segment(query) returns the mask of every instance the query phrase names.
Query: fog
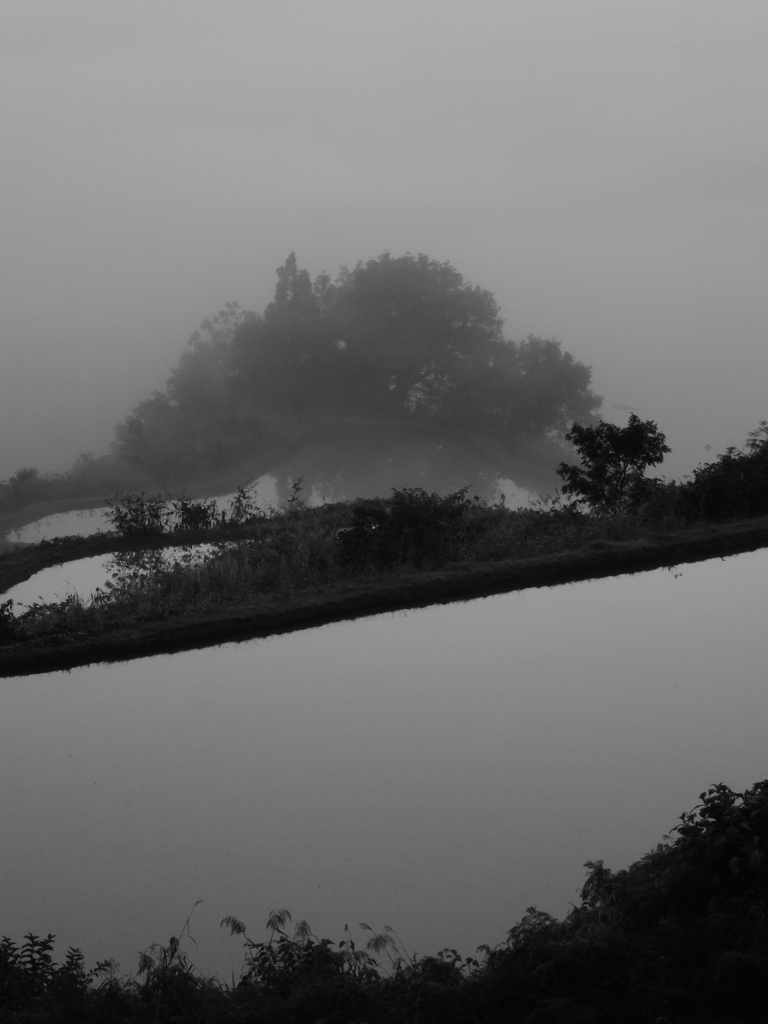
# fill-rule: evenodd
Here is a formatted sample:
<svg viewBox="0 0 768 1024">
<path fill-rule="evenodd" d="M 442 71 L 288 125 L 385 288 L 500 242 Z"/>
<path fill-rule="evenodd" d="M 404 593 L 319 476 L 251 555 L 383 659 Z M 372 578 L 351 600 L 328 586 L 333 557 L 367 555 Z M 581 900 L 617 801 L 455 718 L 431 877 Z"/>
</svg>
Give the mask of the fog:
<svg viewBox="0 0 768 1024">
<path fill-rule="evenodd" d="M 260 311 L 273 295 L 275 272 L 292 249 L 312 275 L 384 253 L 424 252 L 496 294 L 511 338 L 555 336 L 576 359 L 591 365 L 604 416 L 625 422 L 627 406 L 658 422 L 673 450 L 660 472 L 679 477 L 714 452 L 739 443 L 767 412 L 764 389 L 768 376 L 765 189 L 768 8 L 756 0 L 725 4 L 708 0 L 454 2 L 450 0 L 239 2 L 70 0 L 66 3 L 1 3 L 0 74 L 3 89 L 2 298 L 0 349 L 0 478 L 25 465 L 60 471 L 84 450 L 105 451 L 115 422 L 165 381 L 193 330 L 230 300 Z"/>
</svg>

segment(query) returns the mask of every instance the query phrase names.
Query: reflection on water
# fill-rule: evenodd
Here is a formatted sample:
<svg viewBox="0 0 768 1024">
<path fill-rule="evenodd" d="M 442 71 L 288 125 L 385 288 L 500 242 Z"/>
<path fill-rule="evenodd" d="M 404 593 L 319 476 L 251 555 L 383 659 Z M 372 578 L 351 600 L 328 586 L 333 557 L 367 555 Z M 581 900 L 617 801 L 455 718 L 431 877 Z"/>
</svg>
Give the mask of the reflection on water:
<svg viewBox="0 0 768 1024">
<path fill-rule="evenodd" d="M 21 614 L 30 604 L 62 601 L 75 593 L 86 603 L 99 589 L 103 590 L 127 573 L 141 571 L 148 572 L 157 561 L 169 565 L 173 563 L 195 564 L 217 550 L 217 546 L 209 544 L 200 544 L 193 546 L 174 546 L 142 552 L 132 552 L 100 555 L 71 561 L 44 569 L 1 594 L 3 602 L 11 598 L 14 602 L 13 614 Z"/>
<path fill-rule="evenodd" d="M 107 516 L 109 510 L 105 507 L 94 509 L 58 513 L 33 522 L 9 534 L 7 540 L 17 543 L 37 543 L 57 537 L 72 536 L 89 536 L 100 531 L 109 532 L 112 528 Z M 278 495 L 275 478 L 271 476 L 263 476 L 252 485 L 255 489 L 256 505 L 265 511 L 278 505 Z M 235 491 L 214 498 L 219 512 L 228 510 L 235 495 Z"/>
<path fill-rule="evenodd" d="M 9 881 L 1 895 L 3 932 L 18 939 L 27 931 L 58 934 L 61 947 L 81 945 L 89 958 L 115 955 L 129 971 L 140 948 L 178 933 L 196 898 L 205 898 L 192 920 L 192 959 L 225 975 L 241 961 L 238 942 L 217 929 L 222 916 L 236 914 L 257 938 L 270 909 L 286 906 L 321 933 L 339 939 L 344 923 L 392 924 L 410 948 L 430 954 L 447 945 L 469 954 L 480 942 L 496 943 L 531 904 L 560 915 L 576 899 L 588 858 L 620 868 L 652 847 L 709 783 L 724 781 L 738 790 L 764 777 L 768 698 L 764 610 L 768 602 L 768 550 L 676 569 L 529 591 L 331 626 L 259 641 L 38 677 L 3 680 L 0 686 L 1 855 Z"/>
<path fill-rule="evenodd" d="M 93 595 L 98 587 L 104 587 L 108 576 L 108 566 L 112 555 L 99 555 L 49 567 L 35 574 L 27 580 L 12 587 L 2 594 L 2 602 L 12 598 L 16 606 L 13 610 L 17 614 L 25 610 L 26 606 L 36 603 L 46 603 L 63 600 L 71 594 L 77 594 L 84 600 Z"/>
<path fill-rule="evenodd" d="M 43 540 L 66 536 L 89 536 L 101 531 L 106 532 L 111 528 L 106 516 L 107 508 L 96 508 L 55 514 L 38 520 L 8 534 L 7 540 L 17 543 L 38 543 Z"/>
</svg>

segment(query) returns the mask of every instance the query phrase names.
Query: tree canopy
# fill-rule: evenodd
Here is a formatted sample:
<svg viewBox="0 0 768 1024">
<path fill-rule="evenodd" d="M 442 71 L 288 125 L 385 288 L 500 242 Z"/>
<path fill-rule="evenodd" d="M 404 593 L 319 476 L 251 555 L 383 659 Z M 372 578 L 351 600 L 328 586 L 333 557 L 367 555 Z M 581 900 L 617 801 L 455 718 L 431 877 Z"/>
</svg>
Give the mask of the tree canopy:
<svg viewBox="0 0 768 1024">
<path fill-rule="evenodd" d="M 461 426 L 528 433 L 564 428 L 572 418 L 589 416 L 600 402 L 590 390 L 590 370 L 562 351 L 558 342 L 531 337 L 519 344 L 504 339 L 499 308 L 490 292 L 468 284 L 450 264 L 434 262 L 424 255 L 394 258 L 387 254 L 341 271 L 335 283 L 324 273 L 313 283 L 292 254 L 279 271 L 275 298 L 261 317 L 249 316 L 235 333 L 233 367 L 240 391 L 272 411 L 299 414 L 362 412 L 398 417 L 431 419 Z"/>
<path fill-rule="evenodd" d="M 169 458 L 212 459 L 226 434 L 254 434 L 257 425 L 364 416 L 415 423 L 420 421 L 496 435 L 512 446 L 516 438 L 564 431 L 575 418 L 590 422 L 601 401 L 590 389 L 591 369 L 573 359 L 556 341 L 531 336 L 519 343 L 505 339 L 498 305 L 490 292 L 467 283 L 453 265 L 430 260 L 426 255 L 393 257 L 389 253 L 339 272 L 335 282 L 324 272 L 313 281 L 292 252 L 278 272 L 275 295 L 262 314 L 242 311 L 235 303 L 200 327 L 170 378 L 166 389 L 140 405 L 118 429 L 117 449 L 134 460 L 158 459 L 161 435 L 177 438 L 168 451 Z"/>
<path fill-rule="evenodd" d="M 575 423 L 566 436 L 574 445 L 582 461 L 581 467 L 561 463 L 556 473 L 565 481 L 562 489 L 564 494 L 575 496 L 577 501 L 584 501 L 599 511 L 617 511 L 640 500 L 645 492 L 645 471 L 648 466 L 658 465 L 671 450 L 665 443 L 666 439 L 653 420 L 643 421 L 632 412 L 625 428 L 604 421 L 590 427 Z"/>
</svg>

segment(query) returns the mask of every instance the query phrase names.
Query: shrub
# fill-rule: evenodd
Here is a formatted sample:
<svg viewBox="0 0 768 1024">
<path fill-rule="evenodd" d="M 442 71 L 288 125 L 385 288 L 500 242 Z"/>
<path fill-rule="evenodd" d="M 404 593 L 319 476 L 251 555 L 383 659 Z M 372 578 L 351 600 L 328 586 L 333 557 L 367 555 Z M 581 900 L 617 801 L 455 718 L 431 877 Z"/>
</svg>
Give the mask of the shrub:
<svg viewBox="0 0 768 1024">
<path fill-rule="evenodd" d="M 240 525 L 250 520 L 264 517 L 264 513 L 260 509 L 257 503 L 255 489 L 239 484 L 230 503 L 226 524 L 235 526 Z"/>
<path fill-rule="evenodd" d="M 106 514 L 107 519 L 118 533 L 124 536 L 155 534 L 160 534 L 164 532 L 169 520 L 169 511 L 166 502 L 159 495 L 146 497 L 143 492 L 138 495 L 129 495 L 105 500 L 109 510 Z"/>
<path fill-rule="evenodd" d="M 659 464 L 671 449 L 666 445 L 664 436 L 653 421 L 642 421 L 633 412 L 625 429 L 604 421 L 592 426 L 585 426 L 575 423 L 565 436 L 575 447 L 582 461 L 581 467 L 561 463 L 556 473 L 564 479 L 563 493 L 588 504 L 597 511 L 615 512 L 638 503 L 646 493 L 645 469 Z"/>
<path fill-rule="evenodd" d="M 172 515 L 175 516 L 174 530 L 179 531 L 212 529 L 223 524 L 226 520 L 226 514 L 219 511 L 215 500 L 194 500 L 185 496 L 171 502 Z"/>
<path fill-rule="evenodd" d="M 467 487 L 444 497 L 428 493 L 420 488 L 393 489 L 392 497 L 388 502 L 381 499 L 359 500 L 352 504 L 352 525 L 338 531 L 336 538 L 341 561 L 345 564 L 368 564 L 382 569 L 397 564 L 411 564 L 418 567 L 427 562 L 438 564 L 462 557 L 471 541 L 480 537 L 488 527 L 487 520 L 477 514 L 478 509 L 487 510 L 488 506 L 479 499 L 469 500 Z"/>
<path fill-rule="evenodd" d="M 744 450 L 731 447 L 718 457 L 716 462 L 698 467 L 694 472 L 693 479 L 680 486 L 679 504 L 681 513 L 687 520 L 722 520 L 768 514 L 768 421 L 761 421 L 759 427 L 748 435 Z"/>
</svg>

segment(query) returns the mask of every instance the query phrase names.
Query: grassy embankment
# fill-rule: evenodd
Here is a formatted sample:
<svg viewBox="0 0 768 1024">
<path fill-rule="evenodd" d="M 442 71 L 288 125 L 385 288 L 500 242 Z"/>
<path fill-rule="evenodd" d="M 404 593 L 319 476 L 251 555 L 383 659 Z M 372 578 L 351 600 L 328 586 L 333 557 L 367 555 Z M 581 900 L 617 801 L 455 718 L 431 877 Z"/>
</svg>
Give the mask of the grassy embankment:
<svg viewBox="0 0 768 1024">
<path fill-rule="evenodd" d="M 378 417 L 347 417 L 335 419 L 325 415 L 321 420 L 275 424 L 265 439 L 261 439 L 256 453 L 238 450 L 216 467 L 183 468 L 175 473 L 170 469 L 156 477 L 112 455 L 81 459 L 67 473 L 42 475 L 35 469 L 21 469 L 7 481 L 0 481 L 0 553 L 12 547 L 4 538 L 24 526 L 57 513 L 104 507 L 106 494 L 169 491 L 207 498 L 232 492 L 245 480 L 252 480 L 281 468 L 290 479 L 303 473 L 307 462 L 322 461 L 322 453 L 333 452 L 331 476 L 337 475 L 339 461 L 365 464 L 389 462 L 393 452 L 407 457 L 410 446 L 419 448 L 422 456 L 431 448 L 449 449 L 467 461 L 493 467 L 497 475 L 513 477 L 529 491 L 552 490 L 556 481 L 552 467 L 569 452 L 545 438 L 517 439 L 514 455 L 496 439 L 462 429 L 441 427 L 425 423 L 410 424 Z"/>
<path fill-rule="evenodd" d="M 53 937 L 27 936 L 21 948 L 8 939 L 0 940 L 0 1020 L 21 1024 L 168 1022 L 177 1021 L 244 1024 L 504 1024 L 753 1024 L 764 1021 L 768 984 L 768 932 L 765 907 L 768 894 L 768 779 L 739 794 L 720 784 L 700 795 L 701 804 L 682 817 L 672 836 L 626 870 L 613 872 L 600 861 L 590 862 L 580 901 L 561 922 L 533 907 L 509 932 L 506 942 L 494 948 L 482 946 L 468 958 L 451 949 L 418 958 L 407 954 L 391 928 L 372 938 L 359 950 L 346 929 L 341 942 L 316 938 L 304 921 L 289 936 L 287 911 L 272 912 L 267 941 L 254 941 L 235 917 L 221 923 L 244 942 L 245 958 L 240 981 L 230 986 L 199 974 L 185 950 L 189 921 L 180 935 L 141 954 L 136 978 L 118 978 L 108 960 L 86 973 L 80 951 L 70 948 L 63 965 L 52 960 Z"/>
<path fill-rule="evenodd" d="M 45 566 L 108 551 L 115 554 L 115 579 L 110 588 L 85 601 L 74 595 L 61 602 L 34 606 L 16 617 L 9 606 L 0 607 L 0 675 L 23 674 L 186 649 L 232 640 L 267 635 L 367 614 L 653 568 L 768 546 L 768 445 L 762 443 L 744 453 L 728 453 L 685 484 L 656 484 L 636 507 L 601 515 L 558 504 L 516 511 L 471 498 L 464 491 L 442 498 L 412 488 L 395 491 L 393 497 L 308 508 L 294 495 L 286 508 L 264 516 L 241 491 L 223 523 L 207 502 L 125 499 L 112 513 L 117 532 L 88 538 L 72 538 L 20 548 L 0 555 L 0 587 L 6 588 Z M 190 555 L 175 564 L 161 558 L 159 548 L 178 544 L 190 545 Z M 213 552 L 197 560 L 191 553 L 202 541 L 214 545 Z"/>
</svg>

